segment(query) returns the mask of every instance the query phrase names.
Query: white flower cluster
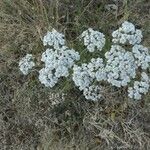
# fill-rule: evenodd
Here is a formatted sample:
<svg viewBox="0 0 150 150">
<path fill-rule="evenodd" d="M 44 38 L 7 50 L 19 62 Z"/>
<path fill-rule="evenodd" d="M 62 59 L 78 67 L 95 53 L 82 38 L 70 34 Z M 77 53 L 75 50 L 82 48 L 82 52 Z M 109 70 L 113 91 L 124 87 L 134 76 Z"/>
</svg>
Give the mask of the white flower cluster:
<svg viewBox="0 0 150 150">
<path fill-rule="evenodd" d="M 93 85 L 87 88 L 85 88 L 83 93 L 86 99 L 96 101 L 102 97 L 101 91 L 103 90 L 100 88 L 102 87 Z"/>
<path fill-rule="evenodd" d="M 43 40 L 43 44 L 44 46 L 49 45 L 47 46 L 52 46 L 56 49 L 57 49 L 62 46 L 65 45 L 65 41 L 64 36 L 63 34 L 58 32 L 54 29 L 52 29 L 52 32 L 49 32 L 49 30 L 45 36 L 44 36 Z"/>
<path fill-rule="evenodd" d="M 103 59 L 99 58 L 95 59 L 96 58 L 92 58 L 90 63 L 86 64 L 85 63 L 80 66 L 74 65 L 73 70 L 73 80 L 76 86 L 78 86 L 81 91 L 83 91 L 83 93 L 86 99 L 90 99 L 94 101 L 100 98 L 101 96 L 101 88 L 97 86 L 96 87 L 93 83 L 95 80 L 96 79 L 99 81 L 106 80 L 106 73 L 104 67 Z"/>
<path fill-rule="evenodd" d="M 95 58 L 97 59 L 93 58 L 92 58 L 90 63 L 88 63 L 87 67 L 88 65 L 88 69 L 89 75 L 93 78 L 94 78 L 98 81 L 103 81 L 107 80 L 106 75 L 106 71 L 104 63 L 102 58 Z"/>
<path fill-rule="evenodd" d="M 142 68 L 143 69 L 147 69 L 149 67 L 150 61 L 150 56 L 148 48 L 147 48 L 142 45 L 137 45 L 137 44 L 133 46 L 132 51 L 135 58 L 135 61 L 137 66 Z"/>
<path fill-rule="evenodd" d="M 117 45 L 112 45 L 110 51 L 105 53 L 105 56 L 107 60 L 106 67 L 107 77 L 107 81 L 112 84 L 112 85 L 117 87 L 126 86 L 131 80 L 131 78 L 135 78 L 136 74 L 136 67 L 137 69 L 134 58 L 132 54 L 132 52 L 125 51 L 121 46 Z"/>
<path fill-rule="evenodd" d="M 101 58 L 92 58 L 90 62 L 81 64 L 81 66 L 76 65 L 74 62 L 79 60 L 80 56 L 78 52 L 65 46 L 65 42 L 64 35 L 58 32 L 54 29 L 46 34 L 43 39 L 43 45 L 49 47 L 42 55 L 41 61 L 46 65 L 39 72 L 39 81 L 47 87 L 52 87 L 58 83 L 59 79 L 63 77 L 68 77 L 70 69 L 73 67 L 73 74 L 72 78 L 75 84 L 83 93 L 86 99 L 89 99 L 95 101 L 102 97 L 102 87 L 100 83 L 97 85 L 98 82 L 103 82 L 112 84 L 113 86 L 120 87 L 131 85 L 134 82 L 133 87 L 128 87 L 128 97 L 135 99 L 141 99 L 142 95 L 147 93 L 149 89 L 150 85 L 150 80 L 147 74 L 145 73 L 149 67 L 150 63 L 150 56 L 148 48 L 147 48 L 139 44 L 142 40 L 143 36 L 141 30 L 136 29 L 132 23 L 125 21 L 120 28 L 112 33 L 114 43 L 109 51 L 105 53 L 105 61 Z M 83 32 L 80 37 L 80 40 L 84 39 L 84 44 L 89 52 L 93 52 L 97 50 L 101 51 L 105 44 L 105 37 L 103 33 L 94 30 L 90 28 Z M 29 71 L 35 64 L 32 60 L 32 55 L 28 53 L 25 57 L 20 60 L 19 65 L 21 72 L 26 75 Z M 123 46 L 123 44 L 129 46 L 128 44 L 132 45 L 132 49 L 129 48 L 127 52 Z M 141 73 L 141 81 L 134 81 L 139 73 Z"/>
<path fill-rule="evenodd" d="M 47 87 L 51 87 L 51 89 L 54 85 L 55 87 L 55 85 L 58 81 L 58 79 L 55 75 L 54 77 L 53 71 L 49 68 L 45 68 L 47 67 L 43 68 L 39 71 L 39 81 Z"/>
<path fill-rule="evenodd" d="M 131 23 L 127 21 L 125 21 L 122 25 L 122 27 L 121 27 L 112 33 L 113 39 L 112 41 L 117 44 L 126 44 L 128 43 L 132 45 L 138 44 L 142 41 L 143 35 L 142 36 L 142 31 L 138 29 L 135 29 L 135 26 Z"/>
<path fill-rule="evenodd" d="M 80 37 L 80 41 L 82 38 L 84 41 L 84 45 L 88 48 L 86 49 L 90 52 L 95 52 L 93 51 L 97 50 L 101 51 L 105 44 L 105 38 L 104 34 L 98 31 L 95 31 L 91 28 L 89 28 L 89 29 L 83 32 Z"/>
<path fill-rule="evenodd" d="M 141 77 L 141 81 L 135 81 L 133 87 L 129 87 L 128 90 L 128 96 L 133 99 L 137 100 L 141 99 L 142 95 L 142 94 L 146 94 L 148 92 L 150 85 L 150 80 L 148 76 L 145 72 L 142 72 Z"/>
<path fill-rule="evenodd" d="M 93 81 L 94 78 L 89 75 L 89 71 L 87 65 L 88 64 L 82 64 L 82 66 L 80 66 L 74 65 L 73 70 L 74 71 L 73 74 L 73 80 L 76 86 L 78 86 L 81 91 L 84 90 L 84 89 L 89 87 Z"/>
<path fill-rule="evenodd" d="M 67 48 L 69 47 L 63 46 L 61 48 L 55 49 L 47 49 L 42 55 L 42 57 L 41 62 L 42 60 L 45 64 L 45 68 L 41 69 L 39 72 L 39 78 L 40 82 L 44 84 L 44 85 L 48 87 L 52 87 L 57 83 L 59 78 L 62 77 L 67 77 L 69 74 L 69 70 L 74 64 L 74 62 L 80 59 L 80 55 L 72 49 Z"/>
<path fill-rule="evenodd" d="M 150 56 L 147 48 L 139 44 L 142 40 L 143 36 L 141 30 L 135 29 L 135 26 L 131 23 L 126 21 L 122 25 L 122 27 L 112 33 L 114 45 L 112 45 L 110 51 L 106 52 L 105 54 L 106 64 L 104 64 L 103 60 L 100 58 L 95 59 L 91 59 L 91 62 L 87 64 L 82 64 L 81 67 L 77 66 L 74 66 L 74 68 L 73 79 L 75 83 L 83 93 L 86 98 L 86 99 L 90 99 L 95 100 L 96 96 L 91 97 L 91 93 L 97 95 L 96 90 L 94 90 L 95 84 L 94 86 L 95 81 L 105 81 L 112 84 L 112 85 L 117 87 L 128 86 L 128 82 L 129 83 L 135 79 L 137 72 L 139 66 L 140 68 L 146 70 L 149 66 L 150 60 Z M 91 42 L 90 44 L 90 40 L 94 37 L 93 35 L 95 31 L 93 29 L 89 29 L 85 31 L 84 31 L 81 36 L 84 40 L 84 44 L 90 52 L 94 52 L 95 48 L 97 48 L 96 44 L 92 44 L 97 42 Z M 129 96 L 136 99 L 141 98 L 138 94 L 140 94 L 139 89 L 137 88 L 132 88 L 130 86 L 129 90 L 130 92 Z M 144 94 L 149 91 L 148 90 L 149 86 L 147 85 L 149 84 L 148 80 L 143 80 L 145 81 L 145 85 L 144 86 L 142 82 L 143 89 L 140 89 L 141 92 L 143 90 Z M 132 50 L 131 52 L 130 49 L 127 52 L 122 46 L 122 44 L 129 44 L 133 45 Z M 136 84 L 140 85 L 142 83 L 135 82 L 135 87 L 136 87 Z M 142 77 L 144 77 L 144 75 L 142 72 Z M 135 95 L 131 96 L 134 92 Z M 99 38 L 98 42 L 101 41 Z M 145 87 L 145 92 L 144 90 Z"/>
<path fill-rule="evenodd" d="M 32 60 L 33 58 L 32 59 L 32 54 L 28 54 L 20 60 L 19 65 L 20 68 L 19 68 L 21 72 L 25 75 L 27 75 L 32 68 L 33 66 L 34 68 L 35 64 Z"/>
<path fill-rule="evenodd" d="M 149 68 L 150 60 L 150 56 L 148 48 L 147 48 L 140 44 L 142 40 L 143 36 L 141 30 L 135 29 L 135 27 L 132 23 L 125 21 L 120 28 L 112 33 L 113 38 L 113 42 L 116 44 L 129 44 L 133 45 L 131 52 L 127 51 L 120 46 L 118 45 L 112 45 L 112 47 L 110 51 L 105 54 L 105 56 L 107 59 L 106 70 L 108 71 L 107 75 L 108 75 L 108 82 L 109 82 L 113 85 L 120 87 L 121 86 L 127 86 L 130 81 L 136 77 L 137 71 L 139 67 L 144 71 Z M 135 81 L 133 87 L 129 87 L 128 90 L 128 95 L 130 98 L 137 99 L 141 99 L 142 94 L 146 94 L 148 91 L 150 82 L 149 81 L 148 75 L 144 72 L 142 72 L 141 75 L 141 81 Z M 113 74 L 110 68 L 114 68 Z M 118 59 L 116 60 L 118 61 L 114 60 L 114 56 Z M 114 48 L 117 49 L 118 52 L 115 51 Z M 109 76 L 113 76 L 110 78 Z M 116 56 L 114 55 L 118 55 L 119 56 Z M 119 68 L 119 73 L 118 71 Z"/>
</svg>

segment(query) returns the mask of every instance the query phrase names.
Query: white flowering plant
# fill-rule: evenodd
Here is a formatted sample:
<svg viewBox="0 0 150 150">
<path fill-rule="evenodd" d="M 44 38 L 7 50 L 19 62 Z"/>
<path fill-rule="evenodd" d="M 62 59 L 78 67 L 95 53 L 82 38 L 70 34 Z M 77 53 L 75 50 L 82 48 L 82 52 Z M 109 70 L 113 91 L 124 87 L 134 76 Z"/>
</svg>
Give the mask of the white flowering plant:
<svg viewBox="0 0 150 150">
<path fill-rule="evenodd" d="M 44 84 L 46 86 L 53 87 L 57 82 L 60 77 L 68 77 L 69 75 L 69 70 L 74 64 L 74 62 L 80 59 L 78 52 L 74 52 L 76 51 L 65 46 L 60 47 L 62 48 L 54 49 L 47 49 L 42 55 L 41 61 L 45 63 L 45 67 L 40 70 L 39 73 L 39 78 L 40 82 Z"/>
<path fill-rule="evenodd" d="M 112 41 L 117 44 L 129 44 L 133 45 L 141 43 L 143 37 L 142 32 L 141 30 L 135 28 L 134 24 L 131 23 L 127 21 L 125 21 L 120 28 L 113 32 L 112 35 L 113 39 Z"/>
<path fill-rule="evenodd" d="M 141 44 L 143 36 L 141 30 L 135 28 L 135 25 L 127 21 L 125 21 L 120 28 L 112 32 L 112 43 L 109 50 L 103 51 L 104 47 L 107 43 L 104 34 L 91 28 L 87 29 L 79 36 L 79 40 L 84 42 L 85 49 L 82 51 L 86 50 L 92 58 L 90 58 L 90 62 L 84 62 L 81 58 L 89 60 L 85 53 L 77 51 L 71 48 L 66 45 L 65 36 L 54 29 L 50 32 L 49 30 L 43 39 L 43 45 L 48 47 L 45 52 L 42 53 L 41 60 L 44 64 L 44 66 L 39 72 L 39 81 L 47 87 L 53 88 L 58 82 L 60 78 L 64 77 L 68 80 L 72 79 L 75 85 L 82 91 L 85 98 L 91 100 L 95 101 L 100 100 L 103 96 L 103 90 L 104 88 L 102 83 L 119 88 L 127 87 L 128 96 L 129 98 L 138 100 L 142 98 L 142 96 L 148 92 L 150 84 L 150 80 L 148 72 L 150 65 L 150 56 L 149 49 Z M 35 64 L 32 60 L 32 55 L 27 53 L 27 56 L 21 59 L 19 63 L 20 69 L 25 76 L 30 71 Z M 141 76 L 139 79 L 139 75 Z M 95 55 L 93 54 L 98 53 Z"/>
<path fill-rule="evenodd" d="M 49 45 L 47 46 L 52 46 L 56 49 L 60 48 L 60 47 L 65 45 L 65 38 L 64 40 L 65 36 L 63 34 L 58 32 L 53 28 L 51 32 L 49 30 L 47 33 L 44 37 L 43 40 L 43 45 L 45 46 Z"/>
<path fill-rule="evenodd" d="M 81 35 L 80 38 L 81 42 L 83 38 L 84 44 L 84 46 L 86 46 L 88 51 L 91 52 L 95 52 L 93 51 L 97 50 L 101 51 L 105 44 L 105 35 L 102 33 L 98 31 L 96 31 L 91 28 L 87 29 L 89 30 L 85 30 Z"/>
<path fill-rule="evenodd" d="M 21 72 L 25 75 L 27 75 L 35 65 L 34 61 L 33 63 L 33 58 L 32 54 L 28 54 L 20 60 L 19 64 L 19 68 Z"/>
</svg>

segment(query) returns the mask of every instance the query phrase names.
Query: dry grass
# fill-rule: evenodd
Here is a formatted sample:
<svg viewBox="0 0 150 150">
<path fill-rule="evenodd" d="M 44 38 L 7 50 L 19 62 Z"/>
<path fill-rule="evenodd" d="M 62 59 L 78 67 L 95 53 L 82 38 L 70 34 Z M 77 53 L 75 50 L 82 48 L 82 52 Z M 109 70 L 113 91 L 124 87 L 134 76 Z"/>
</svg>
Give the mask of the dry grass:
<svg viewBox="0 0 150 150">
<path fill-rule="evenodd" d="M 150 150 L 150 119 L 149 115 L 150 111 L 149 94 L 144 97 L 142 101 L 136 102 L 127 101 L 125 90 L 121 90 L 111 89 L 105 96 L 103 101 L 96 103 L 85 101 L 82 95 L 73 85 L 70 81 L 61 81 L 57 87 L 53 90 L 44 88 L 37 79 L 38 73 L 35 71 L 26 77 L 21 74 L 18 69 L 18 60 L 27 53 L 33 53 L 38 60 L 44 48 L 41 43 L 41 39 L 45 32 L 53 27 L 60 31 L 64 32 L 67 38 L 71 42 L 67 43 L 79 51 L 83 50 L 80 44 L 78 46 L 76 38 L 85 28 L 90 27 L 103 31 L 106 35 L 108 39 L 105 51 L 110 47 L 111 34 L 112 30 L 116 29 L 120 23 L 127 19 L 133 22 L 140 28 L 142 28 L 145 37 L 144 42 L 145 46 L 149 46 L 150 22 L 150 14 L 149 10 L 150 4 L 148 0 L 137 0 L 127 1 L 127 0 L 115 2 L 117 9 L 113 9 L 107 10 L 105 6 L 114 2 L 107 0 L 73 0 L 75 1 L 67 0 L 1 0 L 0 3 L 0 88 L 0 149 L 9 150 L 27 150 L 31 149 L 42 150 L 94 150 L 113 149 Z M 66 94 L 65 99 L 51 97 L 52 93 L 57 93 L 62 92 L 63 85 Z M 92 56 L 86 55 L 87 60 Z M 59 104 L 54 105 L 54 101 Z"/>
</svg>

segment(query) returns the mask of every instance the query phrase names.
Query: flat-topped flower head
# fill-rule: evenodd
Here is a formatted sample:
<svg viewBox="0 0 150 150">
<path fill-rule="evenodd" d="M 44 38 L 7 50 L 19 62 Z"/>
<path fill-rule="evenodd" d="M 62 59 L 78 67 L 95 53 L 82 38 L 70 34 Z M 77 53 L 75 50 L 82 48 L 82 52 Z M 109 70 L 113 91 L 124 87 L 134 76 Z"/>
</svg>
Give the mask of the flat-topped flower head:
<svg viewBox="0 0 150 150">
<path fill-rule="evenodd" d="M 102 96 L 101 92 L 102 88 L 99 86 L 93 85 L 89 87 L 84 89 L 83 93 L 86 99 L 89 100 L 96 101 L 100 100 Z"/>
<path fill-rule="evenodd" d="M 51 81 L 52 79 L 52 82 L 54 77 L 58 79 L 54 81 L 58 81 L 59 77 L 65 77 L 69 76 L 69 70 L 74 64 L 76 60 L 77 62 L 80 58 L 80 56 L 78 52 L 74 52 L 76 51 L 72 49 L 67 48 L 69 47 L 63 46 L 63 47 L 55 49 L 48 49 L 44 52 L 43 52 L 41 60 L 42 61 L 45 63 L 45 68 L 49 70 L 47 73 L 53 74 L 49 77 L 52 77 Z M 46 85 L 50 85 L 49 84 L 45 84 L 46 83 L 45 82 L 41 82 L 43 83 Z M 54 85 L 56 84 L 51 84 Z M 51 85 L 50 86 L 51 88 Z"/>
<path fill-rule="evenodd" d="M 131 80 L 131 79 L 135 78 L 136 74 L 136 68 L 135 60 L 131 52 L 125 51 L 121 46 L 117 45 L 112 45 L 112 46 L 109 52 L 106 52 L 105 56 L 107 60 L 106 67 L 107 77 L 107 81 L 113 85 L 119 87 L 123 86 L 127 86 L 127 85 Z"/>
<path fill-rule="evenodd" d="M 50 46 L 55 48 L 56 49 L 60 47 L 65 45 L 65 41 L 64 36 L 63 34 L 58 32 L 54 29 L 53 28 L 51 32 L 48 31 L 46 35 L 44 36 L 43 41 L 43 45 L 46 46 Z"/>
<path fill-rule="evenodd" d="M 105 65 L 102 58 L 92 58 L 90 63 L 88 63 L 87 67 L 88 65 L 88 71 L 91 77 L 95 78 L 97 81 L 101 81 L 106 80 L 106 76 Z"/>
<path fill-rule="evenodd" d="M 70 68 L 71 67 L 74 65 L 74 61 L 76 61 L 80 59 L 80 57 L 79 53 L 74 50 L 75 49 L 70 49 L 67 47 L 61 47 L 63 48 L 55 49 L 48 49 L 44 52 L 43 52 L 41 60 L 42 61 L 44 62 L 46 66 L 51 67 L 53 69 L 57 67 L 58 66 L 62 66 L 62 65 Z"/>
<path fill-rule="evenodd" d="M 80 39 L 81 41 L 83 38 L 84 44 L 87 48 L 88 51 L 91 52 L 95 52 L 93 51 L 97 50 L 101 51 L 105 44 L 105 38 L 104 34 L 98 31 L 95 31 L 91 28 L 89 28 L 89 29 L 85 31 L 81 34 Z"/>
<path fill-rule="evenodd" d="M 51 87 L 52 89 L 53 85 L 54 87 L 57 82 L 58 82 L 58 78 L 53 74 L 52 70 L 46 67 L 44 68 L 42 68 L 39 72 L 39 81 L 47 87 Z"/>
<path fill-rule="evenodd" d="M 74 71 L 73 74 L 73 80 L 76 86 L 78 86 L 80 90 L 83 90 L 91 85 L 92 82 L 97 79 L 99 81 L 106 80 L 106 73 L 105 71 L 103 59 L 99 58 L 92 58 L 90 62 L 88 64 L 84 63 L 80 66 L 74 65 L 73 70 Z"/>
<path fill-rule="evenodd" d="M 141 96 L 145 94 L 148 92 L 150 85 L 150 79 L 146 73 L 144 72 L 142 72 L 141 77 L 141 81 L 135 81 L 133 87 L 129 87 L 128 90 L 128 94 L 129 98 L 136 99 L 134 100 L 139 100 L 143 97 Z"/>
<path fill-rule="evenodd" d="M 72 78 L 76 86 L 78 86 L 81 91 L 90 86 L 90 85 L 93 81 L 93 79 L 90 75 L 88 71 L 88 69 L 87 64 L 82 64 L 82 66 L 80 66 L 74 65 L 73 70 L 73 76 Z"/>
<path fill-rule="evenodd" d="M 135 26 L 131 23 L 127 21 L 125 21 L 120 28 L 113 32 L 112 35 L 113 39 L 112 41 L 117 44 L 129 44 L 133 45 L 138 44 L 141 42 L 143 37 L 142 32 L 141 30 L 135 28 Z"/>
<path fill-rule="evenodd" d="M 131 33 L 132 34 L 133 33 L 134 34 L 136 30 L 134 25 L 131 23 L 127 21 L 126 21 L 122 24 L 122 28 L 121 26 L 120 31 L 126 33 L 127 34 Z"/>
<path fill-rule="evenodd" d="M 140 67 L 145 70 L 146 69 L 150 66 L 150 56 L 148 48 L 143 46 L 144 45 L 134 45 L 132 49 L 133 54 L 135 58 L 136 64 L 139 68 Z"/>
<path fill-rule="evenodd" d="M 94 85 L 94 83 L 96 80 L 101 81 L 106 80 L 106 73 L 105 71 L 103 59 L 99 58 L 92 58 L 89 64 L 84 63 L 80 66 L 74 65 L 73 72 L 73 80 L 76 86 L 78 86 L 81 91 L 83 91 L 85 98 L 91 100 L 96 101 L 100 99 L 102 95 L 101 94 L 101 87 L 99 86 Z"/>
<path fill-rule="evenodd" d="M 34 64 L 32 54 L 28 54 L 20 60 L 19 64 L 19 68 L 21 72 L 25 75 L 27 75 L 31 69 L 35 66 L 35 62 Z"/>
</svg>

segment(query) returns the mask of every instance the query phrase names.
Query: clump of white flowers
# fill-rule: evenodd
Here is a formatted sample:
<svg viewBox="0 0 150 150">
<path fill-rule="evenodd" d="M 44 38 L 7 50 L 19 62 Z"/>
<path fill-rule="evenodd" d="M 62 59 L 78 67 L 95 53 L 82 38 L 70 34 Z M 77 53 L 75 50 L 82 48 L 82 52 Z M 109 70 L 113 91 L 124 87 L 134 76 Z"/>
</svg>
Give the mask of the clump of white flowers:
<svg viewBox="0 0 150 150">
<path fill-rule="evenodd" d="M 42 68 L 39 72 L 39 81 L 47 87 L 51 87 L 52 89 L 53 85 L 54 87 L 57 82 L 58 82 L 58 78 L 55 76 L 50 68 Z"/>
<path fill-rule="evenodd" d="M 63 47 L 55 49 L 47 49 L 42 55 L 41 61 L 45 63 L 45 67 L 39 71 L 39 78 L 40 82 L 44 84 L 44 85 L 48 87 L 52 87 L 57 83 L 59 78 L 62 77 L 67 77 L 69 74 L 69 69 L 74 65 L 75 61 L 79 60 L 80 58 L 80 57 L 79 53 L 72 49 L 67 48 L 69 47 L 64 46 Z"/>
<path fill-rule="evenodd" d="M 105 71 L 103 59 L 99 58 L 92 58 L 90 63 L 87 64 L 85 63 L 80 66 L 74 65 L 73 70 L 73 80 L 76 86 L 78 86 L 81 91 L 83 91 L 83 93 L 86 99 L 90 99 L 94 101 L 95 101 L 101 98 L 101 88 L 93 84 L 96 79 L 99 81 L 107 80 L 106 79 L 106 73 Z"/>
<path fill-rule="evenodd" d="M 137 45 L 137 44 L 133 46 L 132 51 L 133 54 L 135 58 L 135 62 L 137 66 L 142 68 L 143 69 L 147 69 L 149 67 L 150 61 L 150 57 L 148 48 L 143 46 L 144 45 Z"/>
<path fill-rule="evenodd" d="M 35 63 L 33 61 L 32 54 L 28 54 L 20 60 L 19 64 L 19 68 L 21 72 L 25 75 L 27 75 L 31 69 L 35 66 Z"/>
<path fill-rule="evenodd" d="M 88 66 L 87 64 L 90 76 L 94 78 L 98 81 L 105 81 L 107 79 L 106 76 L 106 71 L 104 62 L 102 58 L 95 58 L 97 59 L 93 58 L 92 58 L 90 63 L 88 63 Z"/>
<path fill-rule="evenodd" d="M 46 34 L 43 39 L 43 45 L 48 47 L 44 53 L 43 51 L 41 60 L 44 64 L 44 66 L 39 72 L 39 81 L 47 87 L 54 87 L 58 82 L 60 78 L 64 77 L 68 77 L 71 71 L 69 70 L 73 69 L 72 78 L 75 84 L 87 99 L 95 101 L 100 100 L 102 97 L 103 87 L 101 83 L 110 85 L 120 88 L 124 86 L 128 88 L 128 94 L 129 98 L 137 99 L 137 100 L 142 98 L 142 95 L 147 93 L 149 89 L 150 85 L 150 80 L 147 73 L 150 66 L 150 58 L 149 49 L 140 44 L 143 38 L 142 31 L 136 28 L 131 22 L 125 21 L 120 28 L 112 33 L 112 43 L 110 50 L 105 53 L 103 58 L 92 58 L 89 63 L 83 63 L 80 65 L 76 65 L 75 62 L 79 60 L 81 55 L 73 49 L 68 48 L 65 44 L 65 39 L 63 34 L 58 32 L 54 29 Z M 101 51 L 105 44 L 106 40 L 104 34 L 98 31 L 95 31 L 91 28 L 89 28 L 80 35 L 80 40 L 84 40 L 84 44 L 89 52 L 93 52 L 97 50 Z M 32 60 L 32 54 L 27 54 L 19 63 L 20 70 L 26 75 L 29 71 L 35 64 Z M 141 81 L 135 81 L 140 74 L 141 74 Z"/>
<path fill-rule="evenodd" d="M 150 85 L 150 80 L 148 76 L 145 72 L 142 72 L 141 77 L 141 81 L 135 81 L 133 87 L 129 87 L 128 90 L 128 96 L 133 99 L 137 100 L 141 99 L 142 95 L 147 93 L 149 89 Z"/>
<path fill-rule="evenodd" d="M 80 90 L 84 90 L 84 89 L 89 87 L 94 80 L 97 79 L 99 81 L 106 80 L 106 74 L 104 66 L 103 59 L 99 58 L 92 58 L 90 63 L 86 64 L 87 63 L 84 63 L 80 66 L 74 65 L 73 70 L 74 71 L 73 74 L 73 80 L 76 86 L 78 86 Z"/>
<path fill-rule="evenodd" d="M 138 44 L 142 41 L 143 35 L 142 36 L 142 31 L 138 29 L 135 29 L 135 26 L 131 23 L 127 21 L 125 21 L 120 28 L 115 31 L 112 33 L 113 39 L 112 41 L 117 44 L 129 44 L 133 45 Z"/>
<path fill-rule="evenodd" d="M 112 83 L 111 84 L 119 87 L 124 86 L 128 86 L 128 82 L 129 83 L 134 80 L 137 74 L 137 71 L 139 74 L 139 67 L 143 70 L 145 71 L 149 66 L 150 60 L 149 49 L 140 44 L 143 38 L 142 31 L 135 28 L 135 27 L 132 23 L 125 21 L 120 28 L 112 33 L 113 38 L 113 42 L 116 44 L 121 44 L 121 46 L 119 45 L 112 45 L 110 52 L 106 52 L 105 56 L 107 59 L 106 68 L 108 72 L 108 82 Z M 141 81 L 135 81 L 133 87 L 129 87 L 128 90 L 128 95 L 130 98 L 137 99 L 141 99 L 142 95 L 147 93 L 149 88 L 149 79 L 148 75 L 144 72 L 142 72 L 141 75 Z M 127 51 L 123 48 L 122 47 L 123 44 L 128 44 L 132 45 L 132 48 Z M 113 48 L 117 49 L 117 53 L 115 50 L 112 51 Z M 115 59 L 114 61 L 114 56 L 116 57 L 117 61 Z M 113 74 L 112 72 L 112 68 L 114 69 Z M 111 69 L 107 68 L 108 65 Z"/>
<path fill-rule="evenodd" d="M 125 51 L 125 49 L 118 45 L 112 45 L 110 51 L 105 53 L 105 56 L 107 60 L 106 67 L 107 77 L 107 81 L 110 83 L 114 86 L 118 87 L 125 86 L 130 82 L 132 78 L 135 78 L 136 74 L 136 66 L 134 56 L 133 58 L 132 52 Z"/>
<path fill-rule="evenodd" d="M 93 85 L 89 87 L 84 89 L 83 93 L 86 99 L 95 101 L 99 100 L 102 96 L 101 92 L 102 90 L 101 86 L 100 86 Z"/>
<path fill-rule="evenodd" d="M 84 90 L 84 89 L 89 87 L 93 81 L 94 78 L 90 76 L 89 72 L 90 70 L 88 68 L 87 64 L 82 64 L 82 66 L 80 66 L 74 65 L 73 70 L 74 71 L 73 74 L 73 80 L 76 86 L 78 86 L 81 91 Z"/>
<path fill-rule="evenodd" d="M 93 51 L 97 50 L 101 51 L 105 44 L 105 35 L 102 33 L 98 31 L 95 31 L 91 28 L 89 28 L 89 29 L 85 31 L 81 34 L 80 39 L 81 41 L 83 38 L 84 42 L 84 45 L 88 48 L 86 49 L 90 52 L 95 52 Z"/>
<path fill-rule="evenodd" d="M 56 49 L 60 47 L 65 45 L 65 41 L 64 37 L 65 37 L 63 34 L 58 32 L 54 29 L 53 28 L 51 32 L 48 31 L 46 35 L 44 36 L 43 41 L 43 45 L 45 46 L 49 45 L 47 46 L 52 46 Z"/>
</svg>

